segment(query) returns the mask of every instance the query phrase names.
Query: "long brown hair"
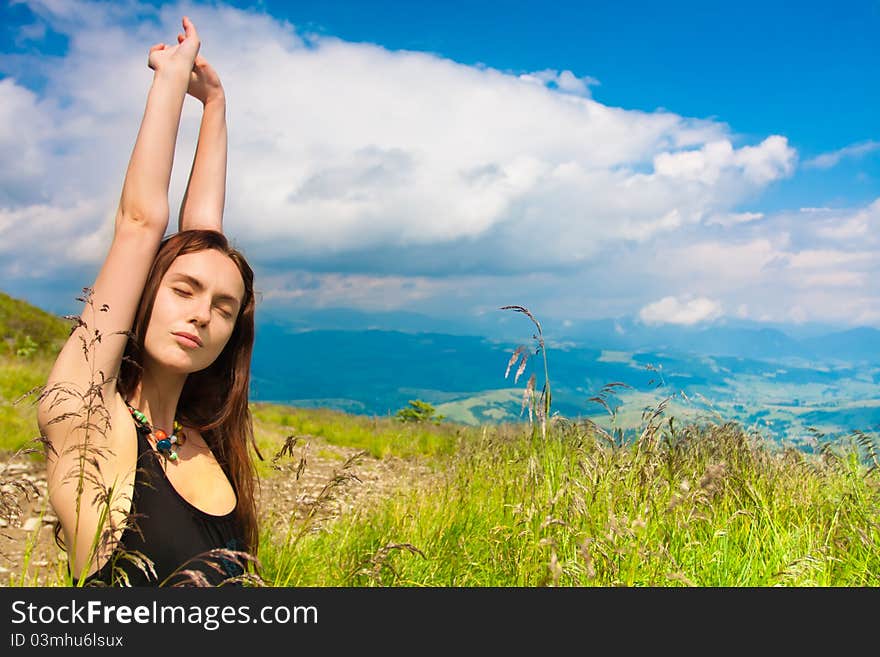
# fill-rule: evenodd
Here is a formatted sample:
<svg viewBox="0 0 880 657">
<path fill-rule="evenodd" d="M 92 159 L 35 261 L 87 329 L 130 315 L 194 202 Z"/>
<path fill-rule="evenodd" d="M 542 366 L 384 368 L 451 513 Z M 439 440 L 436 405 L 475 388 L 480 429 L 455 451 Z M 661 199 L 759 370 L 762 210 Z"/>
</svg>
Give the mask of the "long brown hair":
<svg viewBox="0 0 880 657">
<path fill-rule="evenodd" d="M 242 254 L 230 245 L 226 237 L 216 230 L 183 230 L 162 240 L 145 284 L 132 329 L 133 334 L 125 350 L 116 387 L 127 401 L 141 380 L 145 338 L 157 293 L 164 275 L 178 256 L 209 249 L 214 249 L 228 256 L 236 265 L 241 273 L 245 291 L 232 334 L 220 355 L 206 368 L 188 375 L 177 406 L 177 417 L 182 424 L 195 427 L 202 435 L 230 480 L 237 497 L 236 516 L 241 526 L 245 545 L 242 549 L 255 557 L 259 538 L 255 497 L 256 471 L 248 446 L 252 446 L 258 457 L 263 459 L 254 441 L 253 425 L 248 403 L 251 361 L 255 332 L 254 316 L 255 312 L 254 273 Z"/>
</svg>

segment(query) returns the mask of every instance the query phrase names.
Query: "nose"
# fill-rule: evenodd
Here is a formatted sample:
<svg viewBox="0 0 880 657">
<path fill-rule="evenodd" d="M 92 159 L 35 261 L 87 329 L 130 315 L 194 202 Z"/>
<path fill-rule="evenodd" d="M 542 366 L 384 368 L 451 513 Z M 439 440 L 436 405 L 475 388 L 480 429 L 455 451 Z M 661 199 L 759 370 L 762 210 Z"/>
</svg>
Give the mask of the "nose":
<svg viewBox="0 0 880 657">
<path fill-rule="evenodd" d="M 211 304 L 210 299 L 206 299 L 202 300 L 197 300 L 191 310 L 191 315 L 190 322 L 203 326 L 207 324 L 211 316 Z"/>
</svg>

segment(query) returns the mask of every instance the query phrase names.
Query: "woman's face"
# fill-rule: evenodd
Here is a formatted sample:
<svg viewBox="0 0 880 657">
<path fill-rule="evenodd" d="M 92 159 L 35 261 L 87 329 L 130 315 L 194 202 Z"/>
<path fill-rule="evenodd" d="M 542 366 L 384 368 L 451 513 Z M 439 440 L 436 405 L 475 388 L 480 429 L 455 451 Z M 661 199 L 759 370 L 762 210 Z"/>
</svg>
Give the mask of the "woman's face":
<svg viewBox="0 0 880 657">
<path fill-rule="evenodd" d="M 187 374 L 205 369 L 219 356 L 232 334 L 244 294 L 244 285 L 239 269 L 229 257 L 214 248 L 178 256 L 163 277 L 156 295 L 145 338 L 145 350 L 148 358 L 176 372 Z"/>
</svg>

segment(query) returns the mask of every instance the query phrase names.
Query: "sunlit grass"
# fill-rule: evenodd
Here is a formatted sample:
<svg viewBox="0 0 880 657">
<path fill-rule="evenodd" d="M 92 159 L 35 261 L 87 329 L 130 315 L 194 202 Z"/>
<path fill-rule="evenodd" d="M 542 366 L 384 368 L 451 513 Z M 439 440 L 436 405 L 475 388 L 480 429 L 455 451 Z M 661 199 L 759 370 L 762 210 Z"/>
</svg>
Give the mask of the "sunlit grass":
<svg viewBox="0 0 880 657">
<path fill-rule="evenodd" d="M 269 428 L 276 434 L 282 433 L 319 436 L 330 444 L 366 450 L 372 457 L 379 458 L 390 456 L 406 457 L 421 456 L 433 457 L 453 454 L 457 438 L 467 428 L 450 423 L 436 425 L 429 423 L 403 423 L 394 418 L 383 418 L 353 415 L 329 409 L 299 409 L 273 404 L 253 403 L 252 410 L 256 427 Z"/>
<path fill-rule="evenodd" d="M 46 355 L 36 355 L 26 358 L 5 354 L 0 356 L 0 452 L 14 452 L 32 441 L 39 433 L 37 422 L 36 395 L 26 396 L 28 392 L 44 384 L 51 370 L 53 359 Z"/>
<path fill-rule="evenodd" d="M 778 586 L 863 586 L 880 584 L 880 487 L 877 474 L 859 461 L 858 450 L 829 450 L 818 456 L 773 449 L 745 435 L 739 426 L 729 423 L 657 438 L 656 442 L 613 447 L 583 428 L 555 426 L 544 442 L 526 428 L 517 433 L 486 430 L 461 443 L 441 482 L 428 488 L 402 492 L 377 507 L 360 511 L 308 535 L 292 547 L 265 533 L 260 554 L 270 583 L 281 586 L 393 585 L 404 586 Z"/>
<path fill-rule="evenodd" d="M 359 506 L 335 520 L 318 520 L 305 510 L 276 506 L 271 513 L 287 522 L 264 522 L 258 555 L 266 583 L 272 586 L 751 586 L 874 586 L 880 584 L 880 475 L 857 443 L 826 445 L 814 455 L 765 443 L 733 423 L 679 426 L 655 423 L 638 443 L 617 444 L 592 426 L 552 419 L 545 441 L 528 424 L 478 427 L 406 427 L 394 421 L 273 405 L 254 409 L 258 443 L 268 456 L 276 452 L 287 435 L 317 435 L 317 455 L 336 458 L 341 473 L 345 466 L 338 454 L 321 444 L 377 450 L 363 458 L 382 458 L 391 453 L 436 464 L 431 480 L 394 491 L 377 504 Z M 275 472 L 266 460 L 263 477 L 292 476 L 290 472 Z M 31 580 L 20 573 L 10 578 L 12 585 L 26 585 Z M 50 571 L 46 585 L 66 585 L 60 570 L 54 581 Z M 424 442 L 401 438 L 422 434 L 433 436 Z M 346 429 L 359 437 L 346 442 Z"/>
</svg>

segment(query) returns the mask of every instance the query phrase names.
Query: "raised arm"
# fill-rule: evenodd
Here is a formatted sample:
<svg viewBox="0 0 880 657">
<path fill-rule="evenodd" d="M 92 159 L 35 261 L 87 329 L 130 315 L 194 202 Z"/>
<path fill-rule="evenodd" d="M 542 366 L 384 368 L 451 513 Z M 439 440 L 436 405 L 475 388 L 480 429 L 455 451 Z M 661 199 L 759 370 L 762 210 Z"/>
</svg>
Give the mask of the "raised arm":
<svg viewBox="0 0 880 657">
<path fill-rule="evenodd" d="M 115 233 L 107 256 L 93 286 L 92 303 L 86 304 L 81 317 L 89 329 L 83 337 L 90 341 L 97 329 L 103 337 L 95 346 L 93 374 L 102 373 L 105 379 L 114 378 L 119 368 L 127 337 L 113 334 L 131 328 L 146 279 L 169 219 L 168 191 L 180 116 L 193 63 L 199 48 L 198 36 L 192 23 L 184 18 L 187 39 L 170 48 L 160 44 L 150 49 L 149 64 L 155 71 L 144 113 L 125 177 L 115 220 Z M 86 384 L 80 338 L 75 331 L 60 353 L 49 380 L 64 378 L 75 383 Z"/>
<path fill-rule="evenodd" d="M 222 222 L 225 202 L 227 155 L 226 103 L 224 90 L 216 71 L 203 57 L 197 55 L 190 78 L 188 93 L 203 103 L 203 111 L 197 147 L 185 194 L 181 205 L 179 217 L 179 230 L 198 229 L 210 229 L 222 232 Z M 184 35 L 178 35 L 178 40 L 182 40 Z"/>
<path fill-rule="evenodd" d="M 149 64 L 155 71 L 142 120 L 125 177 L 115 220 L 115 232 L 109 251 L 92 287 L 93 294 L 80 315 L 82 322 L 72 333 L 57 357 L 38 407 L 38 425 L 51 446 L 47 467 L 50 499 L 64 530 L 66 545 L 75 551 L 75 572 L 87 562 L 88 551 L 81 548 L 89 545 L 99 520 L 91 504 L 96 488 L 89 491 L 78 490 L 68 477 L 72 470 L 83 467 L 83 445 L 102 446 L 101 457 L 108 460 L 115 459 L 115 446 L 100 441 L 111 403 L 116 401 L 116 378 L 124 351 L 146 280 L 169 220 L 168 190 L 179 121 L 193 63 L 199 48 L 199 39 L 193 24 L 184 18 L 185 40 L 170 48 L 160 44 L 150 49 Z"/>
</svg>

